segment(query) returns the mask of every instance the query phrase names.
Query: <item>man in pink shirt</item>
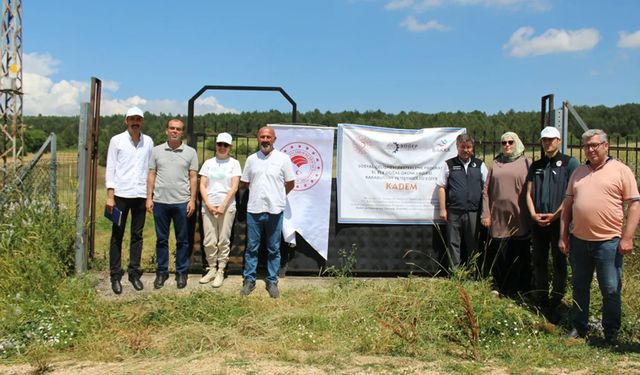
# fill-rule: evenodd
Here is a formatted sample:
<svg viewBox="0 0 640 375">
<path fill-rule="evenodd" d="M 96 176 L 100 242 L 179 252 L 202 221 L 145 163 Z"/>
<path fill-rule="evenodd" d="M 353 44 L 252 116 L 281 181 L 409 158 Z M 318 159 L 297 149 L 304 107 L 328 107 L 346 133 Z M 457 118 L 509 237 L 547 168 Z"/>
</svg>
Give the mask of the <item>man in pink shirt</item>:
<svg viewBox="0 0 640 375">
<path fill-rule="evenodd" d="M 592 129 L 585 132 L 582 137 L 584 151 L 588 161 L 576 169 L 569 182 L 562 212 L 559 248 L 564 254 L 569 255 L 572 271 L 573 298 L 572 319 L 573 328 L 566 337 L 571 338 L 586 337 L 588 329 L 590 286 L 595 269 L 603 300 L 602 321 L 606 343 L 615 344 L 621 324 L 621 281 L 623 260 L 621 256 L 632 253 L 633 247 L 633 239 L 640 215 L 640 196 L 633 172 L 621 162 L 608 156 L 609 146 L 606 133 L 599 129 Z M 626 226 L 624 222 L 624 202 L 628 205 Z"/>
</svg>

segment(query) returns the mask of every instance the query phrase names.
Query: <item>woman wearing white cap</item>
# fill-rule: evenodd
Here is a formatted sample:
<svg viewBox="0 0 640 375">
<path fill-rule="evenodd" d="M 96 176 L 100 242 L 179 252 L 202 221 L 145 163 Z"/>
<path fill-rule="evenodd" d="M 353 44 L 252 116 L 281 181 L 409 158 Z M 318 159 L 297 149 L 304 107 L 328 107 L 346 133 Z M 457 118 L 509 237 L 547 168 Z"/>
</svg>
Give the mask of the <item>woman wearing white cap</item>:
<svg viewBox="0 0 640 375">
<path fill-rule="evenodd" d="M 209 265 L 208 272 L 200 279 L 200 283 L 205 284 L 213 280 L 213 287 L 220 287 L 224 280 L 224 270 L 227 264 L 230 250 L 230 235 L 236 212 L 235 196 L 238 189 L 241 172 L 240 163 L 234 158 L 229 155 L 232 144 L 232 137 L 228 132 L 219 133 L 216 140 L 216 156 L 205 161 L 199 173 L 200 177 L 200 191 L 203 202 L 202 210 L 203 212 L 204 246 L 207 261 Z"/>
</svg>

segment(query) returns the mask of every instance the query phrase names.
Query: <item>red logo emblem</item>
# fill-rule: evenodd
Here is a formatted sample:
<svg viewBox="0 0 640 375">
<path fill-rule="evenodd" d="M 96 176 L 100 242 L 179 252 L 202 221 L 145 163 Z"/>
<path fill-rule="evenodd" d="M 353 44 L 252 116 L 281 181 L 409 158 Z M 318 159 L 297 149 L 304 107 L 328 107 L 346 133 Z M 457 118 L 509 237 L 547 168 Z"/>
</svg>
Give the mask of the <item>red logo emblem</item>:
<svg viewBox="0 0 640 375">
<path fill-rule="evenodd" d="M 323 172 L 323 161 L 318 151 L 310 144 L 303 142 L 293 142 L 282 147 L 280 151 L 288 155 L 294 167 L 294 171 L 296 175 L 295 185 L 294 190 L 299 191 L 307 190 L 317 184 L 321 177 Z"/>
</svg>

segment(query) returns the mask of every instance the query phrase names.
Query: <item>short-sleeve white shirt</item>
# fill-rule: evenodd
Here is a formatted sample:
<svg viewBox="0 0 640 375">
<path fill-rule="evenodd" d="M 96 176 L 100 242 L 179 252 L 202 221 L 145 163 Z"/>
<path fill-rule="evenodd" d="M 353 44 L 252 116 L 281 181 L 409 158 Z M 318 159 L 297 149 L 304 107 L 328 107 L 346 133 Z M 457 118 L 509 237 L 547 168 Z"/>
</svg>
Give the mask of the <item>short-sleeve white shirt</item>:
<svg viewBox="0 0 640 375">
<path fill-rule="evenodd" d="M 250 183 L 249 187 L 250 193 L 247 207 L 247 211 L 254 214 L 267 212 L 271 214 L 279 214 L 284 210 L 286 203 L 286 199 L 285 182 L 294 181 L 295 176 L 290 158 L 285 154 L 275 149 L 265 156 L 260 150 L 247 158 L 242 176 L 241 181 Z"/>
<path fill-rule="evenodd" d="M 114 189 L 114 195 L 123 198 L 146 198 L 147 177 L 149 160 L 154 146 L 153 140 L 147 135 L 141 134 L 140 140 L 136 146 L 127 130 L 112 137 L 109 143 L 106 163 L 105 184 L 107 189 Z"/>
<path fill-rule="evenodd" d="M 237 177 L 242 176 L 240 164 L 236 159 L 229 157 L 226 159 L 218 159 L 214 157 L 205 161 L 199 173 L 198 174 L 207 178 L 207 202 L 215 206 L 222 204 L 231 187 L 232 177 Z M 235 197 L 234 196 L 229 204 L 230 207 L 236 205 Z M 206 208 L 204 204 L 202 207 L 203 213 Z"/>
</svg>

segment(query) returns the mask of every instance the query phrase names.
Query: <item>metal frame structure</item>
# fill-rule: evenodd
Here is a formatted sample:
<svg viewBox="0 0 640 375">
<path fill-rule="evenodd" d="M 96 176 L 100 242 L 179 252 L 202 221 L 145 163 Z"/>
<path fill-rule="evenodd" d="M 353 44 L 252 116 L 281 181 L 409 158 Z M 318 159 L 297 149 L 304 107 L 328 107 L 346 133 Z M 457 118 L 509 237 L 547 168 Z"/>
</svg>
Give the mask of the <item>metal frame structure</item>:
<svg viewBox="0 0 640 375">
<path fill-rule="evenodd" d="M 1 67 L 0 76 L 0 129 L 2 136 L 0 147 L 0 157 L 3 161 L 2 170 L 3 181 L 8 177 L 15 178 L 22 161 L 24 150 L 23 98 L 22 85 L 22 0 L 2 0 L 2 15 L 0 37 Z M 13 168 L 9 172 L 7 159 L 10 155 L 13 160 Z"/>
<path fill-rule="evenodd" d="M 554 108 L 554 94 L 549 94 L 541 97 L 541 129 L 547 126 L 553 126 L 558 129 L 562 137 L 561 152 L 565 153 L 567 149 L 567 145 L 569 121 L 569 115 L 572 115 L 584 132 L 590 129 L 569 101 L 563 101 L 562 109 L 556 110 Z"/>
<path fill-rule="evenodd" d="M 196 148 L 196 137 L 194 131 L 194 116 L 195 102 L 201 95 L 210 90 L 244 91 L 270 91 L 279 92 L 292 106 L 292 123 L 297 123 L 297 104 L 285 90 L 280 87 L 266 86 L 238 86 L 216 85 L 205 85 L 189 99 L 188 104 L 187 130 L 188 138 L 188 144 L 192 147 Z"/>
</svg>

